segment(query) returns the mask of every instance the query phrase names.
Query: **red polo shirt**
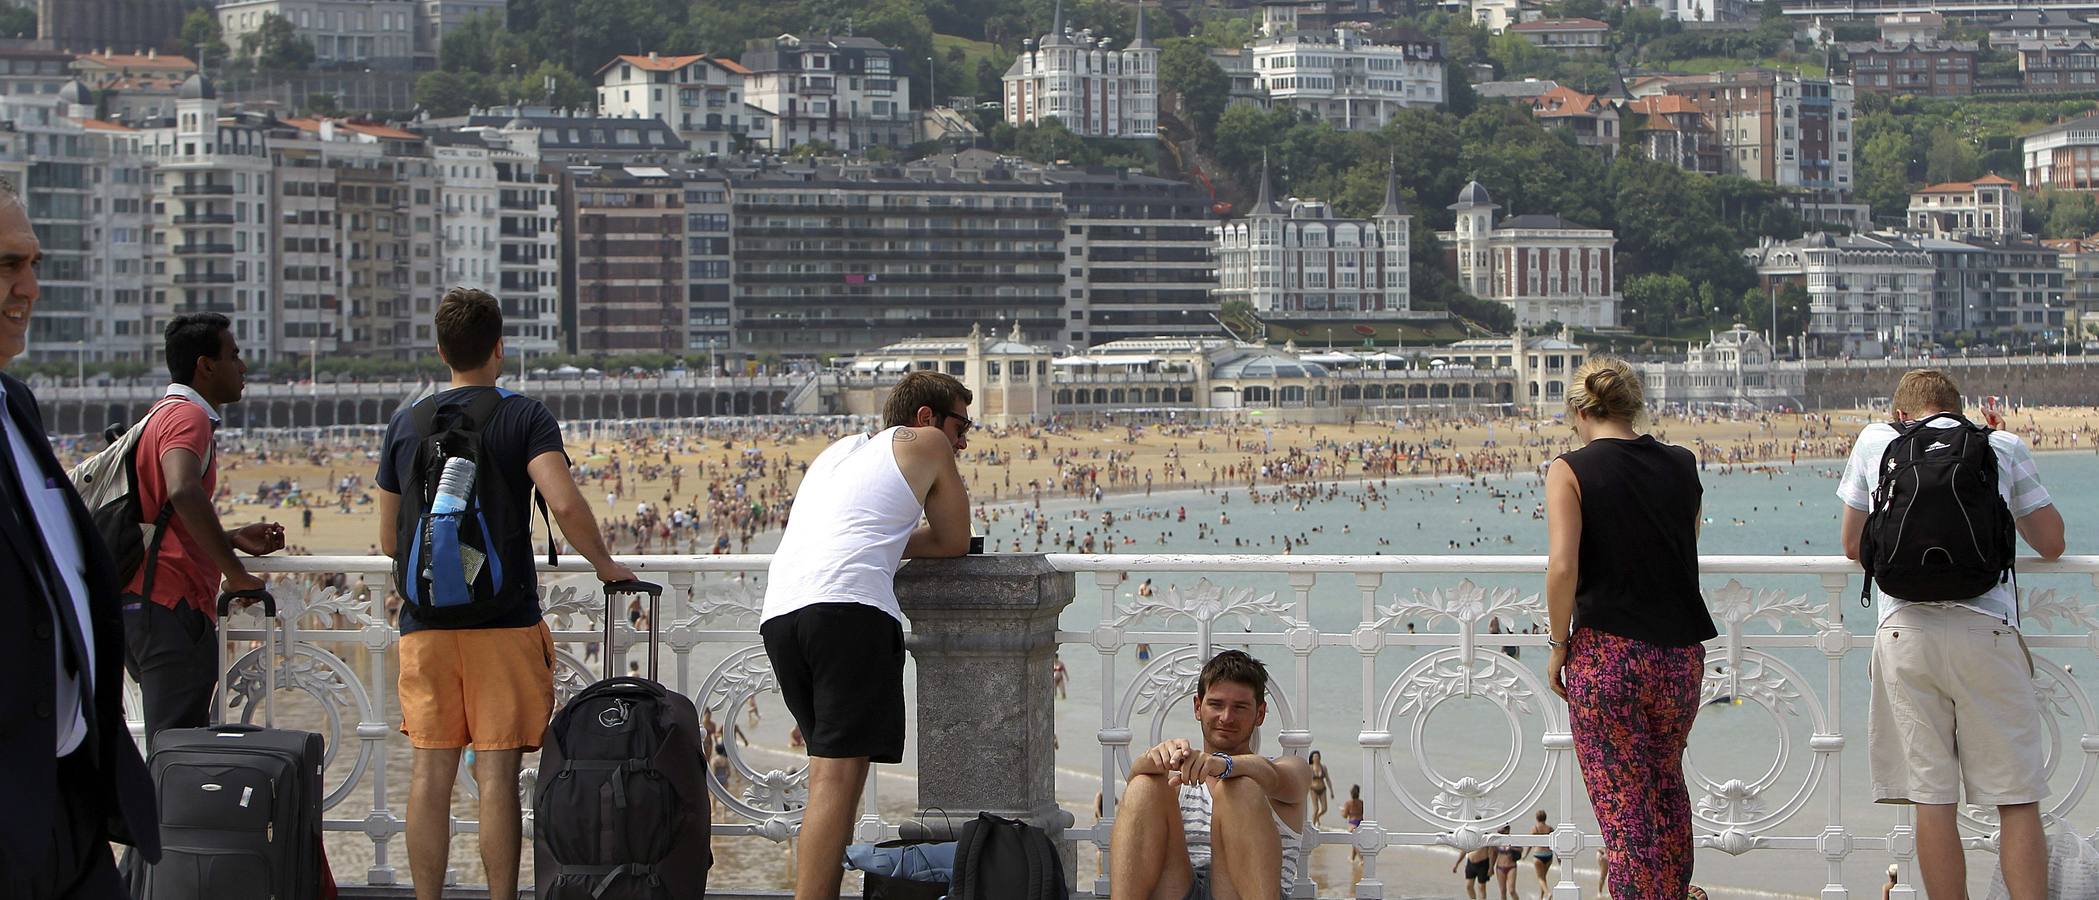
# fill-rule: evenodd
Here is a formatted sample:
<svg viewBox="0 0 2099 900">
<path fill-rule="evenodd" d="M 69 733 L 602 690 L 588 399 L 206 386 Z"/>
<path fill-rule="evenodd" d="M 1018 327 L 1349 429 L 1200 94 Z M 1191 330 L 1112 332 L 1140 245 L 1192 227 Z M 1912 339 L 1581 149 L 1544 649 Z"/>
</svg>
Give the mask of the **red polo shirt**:
<svg viewBox="0 0 2099 900">
<path fill-rule="evenodd" d="M 178 448 L 191 451 L 204 463 L 202 482 L 207 498 L 215 497 L 216 475 L 212 419 L 198 403 L 186 400 L 179 402 L 161 401 L 142 427 L 136 458 L 137 484 L 141 509 L 149 521 L 166 501 L 167 488 L 161 462 L 164 453 Z M 157 567 L 151 601 L 172 609 L 185 602 L 212 618 L 216 616 L 215 604 L 221 577 L 215 565 L 209 561 L 178 514 L 170 518 L 169 532 L 160 543 L 158 556 L 146 563 Z M 146 569 L 144 565 L 125 587 L 125 594 L 141 595 Z"/>
</svg>

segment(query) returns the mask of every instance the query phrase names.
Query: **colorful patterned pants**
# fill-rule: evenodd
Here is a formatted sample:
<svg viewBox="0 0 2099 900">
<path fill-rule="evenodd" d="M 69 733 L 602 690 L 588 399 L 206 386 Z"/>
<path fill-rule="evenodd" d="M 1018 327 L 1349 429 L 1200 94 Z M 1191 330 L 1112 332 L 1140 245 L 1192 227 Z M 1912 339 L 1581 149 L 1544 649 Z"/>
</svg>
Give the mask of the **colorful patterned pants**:
<svg viewBox="0 0 2099 900">
<path fill-rule="evenodd" d="M 1664 647 L 1591 629 L 1578 629 L 1571 637 L 1564 677 L 1576 756 L 1604 837 L 1610 895 L 1615 900 L 1678 900 L 1687 896 L 1693 865 L 1692 811 L 1682 767 L 1682 757 L 1697 710 L 1705 655 L 1704 646 Z"/>
</svg>

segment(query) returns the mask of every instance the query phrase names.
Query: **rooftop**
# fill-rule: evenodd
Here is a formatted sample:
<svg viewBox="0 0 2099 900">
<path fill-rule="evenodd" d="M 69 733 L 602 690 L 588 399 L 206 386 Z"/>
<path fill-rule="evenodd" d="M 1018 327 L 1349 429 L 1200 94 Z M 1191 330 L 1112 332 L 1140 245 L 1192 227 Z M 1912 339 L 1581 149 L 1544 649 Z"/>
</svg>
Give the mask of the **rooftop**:
<svg viewBox="0 0 2099 900">
<path fill-rule="evenodd" d="M 1574 18 L 1546 18 L 1510 25 L 1507 30 L 1520 31 L 1609 31 L 1609 25 L 1605 22 L 1591 18 L 1576 17 Z"/>
</svg>

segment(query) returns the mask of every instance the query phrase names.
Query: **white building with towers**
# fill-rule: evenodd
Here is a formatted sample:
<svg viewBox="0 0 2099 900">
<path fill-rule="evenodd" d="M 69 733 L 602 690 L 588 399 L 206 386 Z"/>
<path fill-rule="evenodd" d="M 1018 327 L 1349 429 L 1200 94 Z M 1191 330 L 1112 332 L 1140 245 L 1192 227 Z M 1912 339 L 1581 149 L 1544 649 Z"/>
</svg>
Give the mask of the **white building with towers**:
<svg viewBox="0 0 2099 900">
<path fill-rule="evenodd" d="M 1139 4 L 1134 40 L 1122 50 L 1113 50 L 1107 37 L 1097 37 L 1089 30 L 1074 32 L 1065 25 L 1059 3 L 1051 31 L 1039 40 L 1027 40 L 1021 53 L 1002 78 L 1005 122 L 1016 126 L 1056 118 L 1069 130 L 1084 137 L 1151 139 L 1157 136 L 1159 49 L 1148 40 L 1144 7 Z"/>
<path fill-rule="evenodd" d="M 1497 206 L 1483 185 L 1474 180 L 1461 189 L 1457 202 L 1446 207 L 1455 213 L 1454 230 L 1438 233 L 1451 271 L 1456 272 L 1458 285 L 1473 296 L 1511 306 L 1519 326 L 1534 326 L 1552 322 L 1580 328 L 1609 328 L 1617 326 L 1620 297 L 1616 286 L 1614 261 L 1615 235 L 1609 230 L 1578 226 L 1551 214 L 1527 214 L 1497 220 Z"/>
<path fill-rule="evenodd" d="M 1214 292 L 1219 301 L 1247 300 L 1264 320 L 1395 318 L 1410 311 L 1408 250 L 1412 217 L 1400 198 L 1395 171 L 1389 171 L 1383 206 L 1369 219 L 1339 218 L 1327 202 L 1292 198 L 1283 204 L 1272 199 L 1265 159 L 1258 196 L 1245 216 L 1217 225 L 1215 248 L 1219 287 Z"/>
</svg>

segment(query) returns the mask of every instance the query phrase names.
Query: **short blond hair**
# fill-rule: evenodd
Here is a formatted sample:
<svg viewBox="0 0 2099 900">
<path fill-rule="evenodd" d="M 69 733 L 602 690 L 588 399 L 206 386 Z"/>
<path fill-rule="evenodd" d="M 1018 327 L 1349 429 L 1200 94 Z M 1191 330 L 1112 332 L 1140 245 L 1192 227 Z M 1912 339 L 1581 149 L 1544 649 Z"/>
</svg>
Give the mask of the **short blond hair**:
<svg viewBox="0 0 2099 900">
<path fill-rule="evenodd" d="M 1945 412 L 1959 414 L 1963 412 L 1964 406 L 1959 388 L 1944 372 L 1934 369 L 1913 369 L 1903 375 L 1893 396 L 1893 407 L 1911 415 Z"/>
<path fill-rule="evenodd" d="M 1624 359 L 1608 356 L 1593 357 L 1576 370 L 1566 390 L 1566 401 L 1570 411 L 1586 415 L 1592 419 L 1624 422 L 1629 425 L 1636 423 L 1645 412 L 1644 387 L 1639 374 Z"/>
</svg>

